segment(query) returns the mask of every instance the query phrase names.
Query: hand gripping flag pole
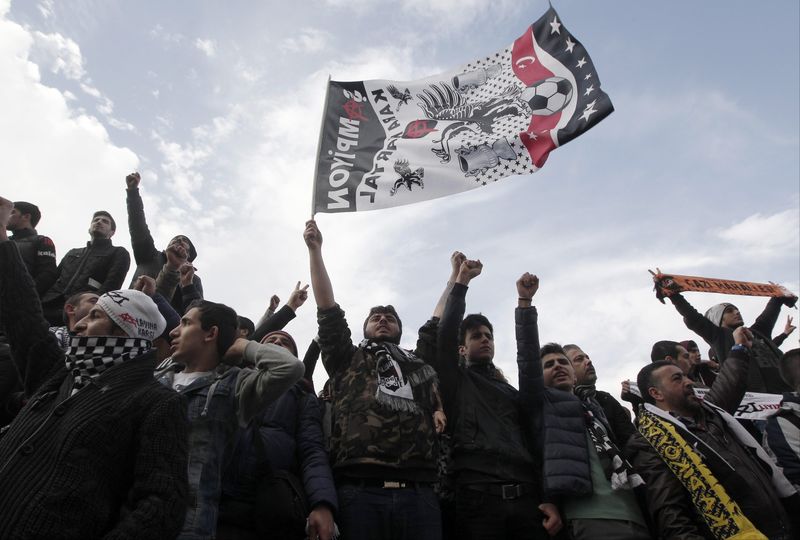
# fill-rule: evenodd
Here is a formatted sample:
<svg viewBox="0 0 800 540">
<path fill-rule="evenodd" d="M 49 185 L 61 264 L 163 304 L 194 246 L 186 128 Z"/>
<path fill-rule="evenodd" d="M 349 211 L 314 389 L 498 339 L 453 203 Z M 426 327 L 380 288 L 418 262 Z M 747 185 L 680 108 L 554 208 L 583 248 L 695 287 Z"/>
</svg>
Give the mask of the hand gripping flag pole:
<svg viewBox="0 0 800 540">
<path fill-rule="evenodd" d="M 447 72 L 414 81 L 371 80 L 346 82 L 329 81 L 317 156 L 312 213 L 365 211 L 415 203 L 489 185 L 507 176 L 531 174 L 543 166 L 550 152 L 588 130 L 614 111 L 609 97 L 601 90 L 599 77 L 586 49 L 565 27 L 552 7 L 506 48 Z"/>
</svg>

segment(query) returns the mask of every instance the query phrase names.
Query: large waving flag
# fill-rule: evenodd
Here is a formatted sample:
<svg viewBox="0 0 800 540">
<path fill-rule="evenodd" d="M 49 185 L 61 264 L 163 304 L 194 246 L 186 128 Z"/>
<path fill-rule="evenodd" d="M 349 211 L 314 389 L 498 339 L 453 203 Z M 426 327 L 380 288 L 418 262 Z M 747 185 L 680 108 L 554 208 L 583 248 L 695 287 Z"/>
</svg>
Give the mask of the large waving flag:
<svg viewBox="0 0 800 540">
<path fill-rule="evenodd" d="M 610 99 L 600 88 L 600 81 L 587 51 L 562 23 L 552 7 L 508 48 L 446 73 L 411 82 L 380 80 L 329 83 L 322 129 L 315 182 L 313 212 L 342 212 L 371 210 L 414 203 L 484 186 L 508 176 L 533 173 L 544 165 L 550 151 L 585 132 L 613 111 Z"/>
</svg>

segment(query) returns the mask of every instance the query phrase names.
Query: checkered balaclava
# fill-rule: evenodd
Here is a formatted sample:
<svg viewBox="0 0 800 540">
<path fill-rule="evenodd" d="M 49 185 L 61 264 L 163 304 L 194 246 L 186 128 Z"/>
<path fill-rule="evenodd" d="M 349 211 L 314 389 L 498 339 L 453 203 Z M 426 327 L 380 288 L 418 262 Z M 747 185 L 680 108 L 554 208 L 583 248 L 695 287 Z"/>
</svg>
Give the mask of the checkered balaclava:
<svg viewBox="0 0 800 540">
<path fill-rule="evenodd" d="M 128 337 L 118 336 L 76 336 L 72 338 L 65 360 L 67 368 L 74 378 L 73 393 L 81 389 L 90 381 L 97 378 L 102 372 L 109 368 L 141 355 L 150 350 L 153 341 L 163 333 L 166 323 L 152 299 L 141 291 L 131 290 L 120 290 L 108 292 L 99 298 L 96 305 L 102 309 L 118 327 L 126 333 Z"/>
<path fill-rule="evenodd" d="M 151 341 L 143 339 L 113 336 L 74 336 L 71 341 L 65 360 L 67 369 L 72 374 L 74 381 L 72 393 L 74 394 L 92 380 L 96 379 L 105 370 L 114 366 L 119 365 L 148 351 L 152 345 Z"/>
</svg>

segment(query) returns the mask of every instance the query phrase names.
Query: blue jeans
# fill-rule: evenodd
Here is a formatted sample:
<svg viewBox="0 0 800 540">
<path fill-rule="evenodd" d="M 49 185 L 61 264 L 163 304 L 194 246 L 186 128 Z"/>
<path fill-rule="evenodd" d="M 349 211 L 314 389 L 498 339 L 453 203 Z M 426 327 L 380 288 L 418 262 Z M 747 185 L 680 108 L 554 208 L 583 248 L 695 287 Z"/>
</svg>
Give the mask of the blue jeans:
<svg viewBox="0 0 800 540">
<path fill-rule="evenodd" d="M 441 517 L 438 499 L 432 488 L 428 487 L 389 489 L 378 487 L 363 487 L 345 484 L 338 488 L 339 508 L 339 520 L 344 540 L 441 540 Z"/>
</svg>

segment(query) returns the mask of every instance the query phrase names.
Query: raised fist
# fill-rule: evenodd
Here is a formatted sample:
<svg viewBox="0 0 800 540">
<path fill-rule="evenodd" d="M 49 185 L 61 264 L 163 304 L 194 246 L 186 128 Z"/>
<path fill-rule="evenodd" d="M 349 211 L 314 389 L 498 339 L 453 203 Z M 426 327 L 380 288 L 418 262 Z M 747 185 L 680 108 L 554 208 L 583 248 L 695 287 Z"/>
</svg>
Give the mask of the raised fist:
<svg viewBox="0 0 800 540">
<path fill-rule="evenodd" d="M 135 172 L 126 176 L 126 181 L 127 189 L 134 189 L 138 188 L 141 178 L 139 172 Z"/>
</svg>

